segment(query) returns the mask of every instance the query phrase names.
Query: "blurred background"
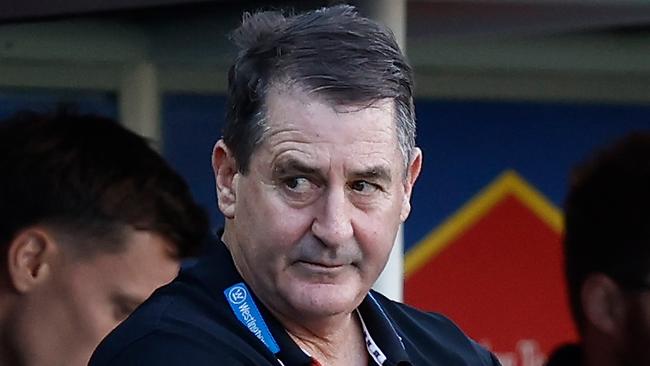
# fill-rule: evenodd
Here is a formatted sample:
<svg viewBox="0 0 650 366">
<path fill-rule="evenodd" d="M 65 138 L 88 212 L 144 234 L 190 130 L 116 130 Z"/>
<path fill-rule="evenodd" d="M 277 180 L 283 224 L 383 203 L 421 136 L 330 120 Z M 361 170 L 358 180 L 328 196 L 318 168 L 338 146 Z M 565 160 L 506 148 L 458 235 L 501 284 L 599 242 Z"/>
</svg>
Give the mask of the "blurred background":
<svg viewBox="0 0 650 366">
<path fill-rule="evenodd" d="M 447 314 L 474 338 L 495 351 L 504 365 L 539 366 L 553 347 L 576 338 L 564 292 L 561 245 L 563 201 L 571 168 L 596 148 L 633 130 L 650 129 L 650 1 L 642 0 L 430 0 L 353 0 L 363 14 L 390 25 L 415 68 L 418 141 L 424 152 L 424 171 L 414 191 L 412 215 L 404 226 L 392 274 L 382 289 L 393 297 L 422 308 Z M 210 154 L 223 124 L 227 69 L 235 54 L 226 34 L 238 25 L 243 11 L 286 8 L 306 10 L 344 1 L 113 0 L 5 1 L 0 2 L 0 119 L 24 108 L 47 111 L 64 104 L 82 111 L 116 118 L 132 129 L 150 138 L 175 168 L 187 178 L 197 199 L 205 206 L 217 228 L 222 220 L 216 209 Z"/>
</svg>

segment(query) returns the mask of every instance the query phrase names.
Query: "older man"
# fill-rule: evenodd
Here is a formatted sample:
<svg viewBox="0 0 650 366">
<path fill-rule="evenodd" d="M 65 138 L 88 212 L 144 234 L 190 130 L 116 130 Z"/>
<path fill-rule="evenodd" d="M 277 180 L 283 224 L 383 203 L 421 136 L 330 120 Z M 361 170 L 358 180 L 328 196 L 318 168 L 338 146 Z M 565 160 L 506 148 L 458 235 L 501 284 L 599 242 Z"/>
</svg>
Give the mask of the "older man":
<svg viewBox="0 0 650 366">
<path fill-rule="evenodd" d="M 1 257 L 0 290 L 0 366 L 81 366 L 87 364 L 95 347 L 118 323 L 124 319 L 158 287 L 172 280 L 177 273 L 181 259 L 196 251 L 208 232 L 207 219 L 203 211 L 192 199 L 186 184 L 143 139 L 111 120 L 96 117 L 65 114 L 41 115 L 24 113 L 11 120 L 0 122 L 0 234 Z"/>
<path fill-rule="evenodd" d="M 93 357 L 92 365 L 344 365 L 490 365 L 498 363 L 490 354 L 465 336 L 454 324 L 439 315 L 427 314 L 388 299 L 370 289 L 386 263 L 400 224 L 409 216 L 411 190 L 421 168 L 421 152 L 416 146 L 411 70 L 389 31 L 343 5 L 288 17 L 272 12 L 247 15 L 233 37 L 241 52 L 230 71 L 228 120 L 223 139 L 215 145 L 213 159 L 219 206 L 226 219 L 221 245 L 214 248 L 212 254 L 149 302 L 103 343 Z"/>
</svg>

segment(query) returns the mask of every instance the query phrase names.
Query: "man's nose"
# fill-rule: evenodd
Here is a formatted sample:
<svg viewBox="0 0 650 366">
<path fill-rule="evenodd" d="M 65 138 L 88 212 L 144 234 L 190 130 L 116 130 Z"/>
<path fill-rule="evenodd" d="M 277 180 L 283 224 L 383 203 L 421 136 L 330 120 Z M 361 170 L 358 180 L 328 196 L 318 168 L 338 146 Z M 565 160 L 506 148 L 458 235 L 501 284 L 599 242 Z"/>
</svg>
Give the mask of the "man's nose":
<svg viewBox="0 0 650 366">
<path fill-rule="evenodd" d="M 354 209 L 348 200 L 344 188 L 336 189 L 330 188 L 322 199 L 320 206 L 312 224 L 312 231 L 315 236 L 322 240 L 325 245 L 332 246 L 337 246 L 343 244 L 353 236 L 353 230 L 351 216 L 351 210 Z"/>
</svg>

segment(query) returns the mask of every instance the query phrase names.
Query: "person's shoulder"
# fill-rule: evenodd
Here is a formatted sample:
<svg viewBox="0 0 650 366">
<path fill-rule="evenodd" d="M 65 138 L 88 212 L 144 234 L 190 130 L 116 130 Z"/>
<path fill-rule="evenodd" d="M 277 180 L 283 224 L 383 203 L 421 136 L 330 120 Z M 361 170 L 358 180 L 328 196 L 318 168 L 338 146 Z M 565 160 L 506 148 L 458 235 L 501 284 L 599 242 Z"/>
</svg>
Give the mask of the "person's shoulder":
<svg viewBox="0 0 650 366">
<path fill-rule="evenodd" d="M 545 366 L 560 366 L 577 365 L 581 364 L 581 349 L 580 345 L 576 344 L 565 344 L 555 349 L 551 354 Z"/>
<path fill-rule="evenodd" d="M 186 285 L 174 282 L 159 289 L 133 313 L 104 339 L 97 348 L 94 353 L 91 364 L 96 365 L 122 364 L 111 361 L 118 355 L 130 357 L 131 351 L 140 349 L 154 342 L 163 344 L 169 340 L 194 333 L 201 329 L 187 319 L 200 316 L 191 304 L 196 296 Z M 142 357 L 156 357 L 148 352 L 142 352 Z"/>
<path fill-rule="evenodd" d="M 182 282 L 175 282 L 160 289 L 98 345 L 91 359 L 90 366 L 171 365 L 196 365 L 196 366 L 221 364 L 234 365 L 243 365 L 264 364 L 258 362 L 255 354 L 236 332 L 232 322 L 223 316 L 220 309 L 208 295 Z"/>
<path fill-rule="evenodd" d="M 160 288 L 102 341 L 93 354 L 90 366 L 169 365 L 212 365 L 217 364 L 240 365 L 265 365 L 270 357 L 246 342 L 250 332 L 240 324 L 234 316 L 223 294 L 219 289 L 225 287 L 222 282 L 231 280 L 232 275 L 224 265 L 218 265 L 221 258 L 216 246 L 215 252 L 201 257 L 199 261 L 184 268 L 176 279 L 169 284 Z"/>
<path fill-rule="evenodd" d="M 452 364 L 452 360 L 463 360 L 469 365 L 499 365 L 498 361 L 494 355 L 469 337 L 451 320 L 442 314 L 423 311 L 403 303 L 394 301 L 372 290 L 371 295 L 386 313 L 387 317 L 393 322 L 406 348 L 415 348 L 417 352 L 447 360 L 448 364 Z"/>
<path fill-rule="evenodd" d="M 377 292 L 372 291 L 371 296 L 375 299 L 391 320 L 397 324 L 402 331 L 409 333 L 422 333 L 433 336 L 442 336 L 446 339 L 449 337 L 466 340 L 467 338 L 460 328 L 452 321 L 444 315 L 433 312 L 426 312 L 406 304 L 392 300 Z"/>
<path fill-rule="evenodd" d="M 169 366 L 183 366 L 187 365 L 202 366 L 225 364 L 236 366 L 250 365 L 246 358 L 233 344 L 223 341 L 208 340 L 198 334 L 190 334 L 174 330 L 156 329 L 131 340 L 128 344 L 124 344 L 115 349 L 105 348 L 99 348 L 92 356 L 89 366 L 127 366 L 146 365 Z"/>
<path fill-rule="evenodd" d="M 161 358 L 168 348 L 181 357 L 201 357 L 206 360 L 215 359 L 224 359 L 229 352 L 237 350 L 229 346 L 237 343 L 238 338 L 234 335 L 231 322 L 224 316 L 222 308 L 216 298 L 197 281 L 189 280 L 181 276 L 171 283 L 159 289 L 132 314 L 106 337 L 96 349 L 91 362 L 91 366 L 108 365 L 159 364 L 158 359 L 165 365 L 176 365 L 174 357 Z"/>
</svg>

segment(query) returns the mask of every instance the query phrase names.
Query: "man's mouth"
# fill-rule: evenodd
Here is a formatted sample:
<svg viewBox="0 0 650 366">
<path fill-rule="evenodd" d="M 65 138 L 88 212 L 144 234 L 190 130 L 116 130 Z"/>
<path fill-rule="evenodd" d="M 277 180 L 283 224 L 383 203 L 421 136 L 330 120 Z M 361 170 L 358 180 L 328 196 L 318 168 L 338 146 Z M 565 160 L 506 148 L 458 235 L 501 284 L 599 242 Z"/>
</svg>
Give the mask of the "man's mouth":
<svg viewBox="0 0 650 366">
<path fill-rule="evenodd" d="M 342 268 L 349 263 L 331 262 L 325 262 L 305 260 L 300 260 L 296 262 L 296 263 L 302 266 L 316 270 L 323 270 L 325 271 L 330 270 L 334 270 Z"/>
</svg>

